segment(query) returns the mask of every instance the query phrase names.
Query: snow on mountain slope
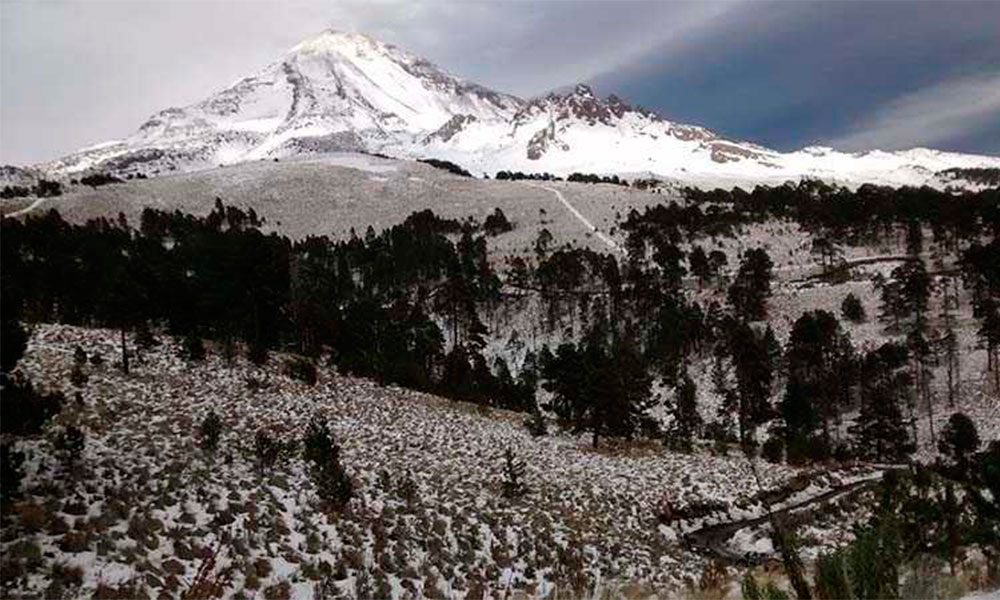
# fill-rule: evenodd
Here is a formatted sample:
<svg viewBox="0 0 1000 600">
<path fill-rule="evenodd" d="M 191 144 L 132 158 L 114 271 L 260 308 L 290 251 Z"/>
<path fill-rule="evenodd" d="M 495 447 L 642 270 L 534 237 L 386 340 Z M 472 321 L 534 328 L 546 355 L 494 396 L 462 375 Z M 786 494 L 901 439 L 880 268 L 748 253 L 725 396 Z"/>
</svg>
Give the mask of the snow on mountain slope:
<svg viewBox="0 0 1000 600">
<path fill-rule="evenodd" d="M 403 158 L 437 157 L 453 161 L 478 175 L 507 170 L 565 175 L 574 172 L 651 174 L 686 184 L 710 187 L 782 182 L 810 176 L 853 186 L 866 182 L 894 185 L 956 185 L 955 179 L 939 174 L 951 168 L 1000 168 L 1000 158 L 917 149 L 899 152 L 846 153 L 814 146 L 786 154 L 748 142 L 728 140 L 705 128 L 671 122 L 645 110 L 633 108 L 614 96 L 601 100 L 582 84 L 569 92 L 526 101 L 454 77 L 423 59 L 360 34 L 326 31 L 293 47 L 283 58 L 204 101 L 184 108 L 170 108 L 154 115 L 126 140 L 96 146 L 43 166 L 47 170 L 63 176 L 92 169 L 148 173 L 195 170 L 223 164 L 347 150 L 384 153 Z"/>
<path fill-rule="evenodd" d="M 283 58 L 204 101 L 184 108 L 170 108 L 153 115 L 134 135 L 121 142 L 93 147 L 47 165 L 48 169 L 67 174 L 93 168 L 152 171 L 187 170 L 251 160 L 334 150 L 372 150 L 434 132 L 458 114 L 484 121 L 507 120 L 522 103 L 519 99 L 455 78 L 425 60 L 362 35 L 326 31 L 293 47 Z"/>
<path fill-rule="evenodd" d="M 437 141 L 427 144 L 423 152 L 451 160 L 474 172 L 492 173 L 501 169 L 534 172 L 548 171 L 562 176 L 572 172 L 619 173 L 647 173 L 701 186 L 776 184 L 809 176 L 851 185 L 867 182 L 895 185 L 935 185 L 942 188 L 946 181 L 935 174 L 952 167 L 1000 168 L 1000 158 L 957 154 L 925 149 L 891 152 L 844 153 L 828 148 L 812 147 L 785 154 L 749 142 L 728 140 L 707 129 L 668 121 L 641 109 L 633 109 L 614 96 L 600 101 L 587 86 L 580 85 L 571 93 L 561 96 L 552 95 L 526 104 L 506 130 L 499 130 L 496 123 L 472 123 L 445 143 Z"/>
</svg>

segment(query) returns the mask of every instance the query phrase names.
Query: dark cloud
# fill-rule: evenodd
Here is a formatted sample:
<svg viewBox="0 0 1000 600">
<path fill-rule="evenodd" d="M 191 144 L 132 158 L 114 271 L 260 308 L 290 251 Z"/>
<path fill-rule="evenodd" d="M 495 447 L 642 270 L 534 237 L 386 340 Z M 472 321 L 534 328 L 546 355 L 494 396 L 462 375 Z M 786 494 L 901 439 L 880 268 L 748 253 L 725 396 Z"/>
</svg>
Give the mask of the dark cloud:
<svg viewBox="0 0 1000 600">
<path fill-rule="evenodd" d="M 1000 89 L 993 86 L 1000 63 L 1000 3 L 861 2 L 795 3 L 753 3 L 738 19 L 727 22 L 711 36 L 686 46 L 679 52 L 651 52 L 633 63 L 593 78 L 599 90 L 615 90 L 672 118 L 706 125 L 729 135 L 788 150 L 811 144 L 833 144 L 850 149 L 875 146 L 897 148 L 928 145 L 969 152 L 995 152 L 999 143 L 981 135 L 982 128 L 1000 123 L 1000 109 L 995 102 L 984 101 L 983 94 L 995 98 Z"/>
</svg>

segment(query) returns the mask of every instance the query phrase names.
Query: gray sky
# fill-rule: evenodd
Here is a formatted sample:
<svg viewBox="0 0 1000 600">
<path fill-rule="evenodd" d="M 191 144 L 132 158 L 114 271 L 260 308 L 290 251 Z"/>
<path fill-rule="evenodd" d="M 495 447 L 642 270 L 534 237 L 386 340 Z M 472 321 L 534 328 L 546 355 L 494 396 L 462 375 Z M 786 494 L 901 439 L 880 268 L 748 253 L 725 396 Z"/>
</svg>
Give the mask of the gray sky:
<svg viewBox="0 0 1000 600">
<path fill-rule="evenodd" d="M 24 164 L 50 159 L 96 143 L 130 135 L 152 112 L 196 102 L 275 60 L 300 40 L 327 27 L 364 32 L 423 56 L 456 74 L 502 91 L 528 96 L 581 81 L 592 82 L 602 94 L 614 92 L 673 119 L 698 123 L 731 135 L 786 149 L 810 143 L 831 143 L 843 148 L 933 146 L 964 151 L 1000 152 L 1000 2 L 938 4 L 926 2 L 728 2 L 724 3 L 636 2 L 304 2 L 91 0 L 29 1 L 0 0 L 0 163 Z"/>
</svg>

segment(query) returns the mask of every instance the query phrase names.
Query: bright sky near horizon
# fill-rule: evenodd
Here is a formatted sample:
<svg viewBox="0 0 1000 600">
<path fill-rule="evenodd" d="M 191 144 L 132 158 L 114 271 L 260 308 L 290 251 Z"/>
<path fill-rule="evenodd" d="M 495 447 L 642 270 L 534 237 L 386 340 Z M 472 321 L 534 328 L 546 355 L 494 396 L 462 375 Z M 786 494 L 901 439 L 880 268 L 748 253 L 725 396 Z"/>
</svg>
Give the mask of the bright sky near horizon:
<svg viewBox="0 0 1000 600">
<path fill-rule="evenodd" d="M 196 102 L 275 60 L 302 39 L 328 27 L 363 32 L 421 55 L 458 75 L 502 91 L 528 97 L 582 81 L 675 120 L 707 126 L 727 135 L 782 149 L 818 144 L 846 149 L 927 147 L 1000 155 L 1000 2 L 817 1 L 647 2 L 313 2 L 114 0 L 0 1 L 0 163 L 27 164 L 54 158 L 93 144 L 130 135 L 152 112 Z"/>
</svg>

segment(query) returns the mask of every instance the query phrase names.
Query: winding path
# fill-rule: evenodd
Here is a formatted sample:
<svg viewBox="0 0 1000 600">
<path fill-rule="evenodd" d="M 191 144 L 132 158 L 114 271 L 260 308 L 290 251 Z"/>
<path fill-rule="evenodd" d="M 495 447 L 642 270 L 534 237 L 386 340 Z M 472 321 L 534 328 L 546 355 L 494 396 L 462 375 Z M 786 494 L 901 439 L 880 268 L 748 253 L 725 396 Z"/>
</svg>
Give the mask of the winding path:
<svg viewBox="0 0 1000 600">
<path fill-rule="evenodd" d="M 624 249 L 618 243 L 602 232 L 588 219 L 573 206 L 564 196 L 561 191 L 555 188 L 533 183 L 525 183 L 525 185 L 546 190 L 554 194 L 557 198 L 574 216 L 578 220 L 586 226 L 590 230 L 605 244 L 614 251 L 625 255 Z"/>
</svg>

